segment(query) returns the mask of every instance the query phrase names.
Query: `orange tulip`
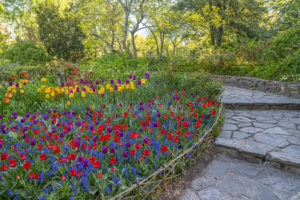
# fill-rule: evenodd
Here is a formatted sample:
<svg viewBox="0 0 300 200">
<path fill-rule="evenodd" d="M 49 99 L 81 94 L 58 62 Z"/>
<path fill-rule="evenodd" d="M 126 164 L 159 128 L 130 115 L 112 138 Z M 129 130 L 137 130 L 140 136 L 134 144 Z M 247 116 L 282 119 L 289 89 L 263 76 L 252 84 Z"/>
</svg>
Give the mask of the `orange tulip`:
<svg viewBox="0 0 300 200">
<path fill-rule="evenodd" d="M 5 97 L 7 97 L 11 98 L 12 97 L 12 93 L 7 93 L 6 92 Z"/>
</svg>

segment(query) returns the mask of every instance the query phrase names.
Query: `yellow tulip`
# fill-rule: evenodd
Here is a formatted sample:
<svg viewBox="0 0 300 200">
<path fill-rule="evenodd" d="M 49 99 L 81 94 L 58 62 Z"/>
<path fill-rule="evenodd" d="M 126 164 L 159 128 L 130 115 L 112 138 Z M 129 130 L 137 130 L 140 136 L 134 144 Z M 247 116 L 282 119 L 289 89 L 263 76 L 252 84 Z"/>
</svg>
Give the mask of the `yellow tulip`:
<svg viewBox="0 0 300 200">
<path fill-rule="evenodd" d="M 69 99 L 70 97 L 72 99 L 74 96 L 73 92 L 72 94 L 71 92 L 69 95 Z"/>
<path fill-rule="evenodd" d="M 24 94 L 24 90 L 22 88 L 20 91 L 21 94 Z"/>
<path fill-rule="evenodd" d="M 135 88 L 135 86 L 133 82 L 131 82 L 130 87 L 131 85 L 131 90 L 134 90 Z"/>
<path fill-rule="evenodd" d="M 67 106 L 70 106 L 70 101 L 68 101 L 67 104 Z"/>
<path fill-rule="evenodd" d="M 91 106 L 90 110 L 93 111 L 94 111 L 94 106 Z"/>
<path fill-rule="evenodd" d="M 8 87 L 7 90 L 9 92 L 13 89 L 10 87 Z"/>
<path fill-rule="evenodd" d="M 38 90 L 38 93 L 42 92 L 41 91 L 40 87 Z"/>
<path fill-rule="evenodd" d="M 46 78 L 43 77 L 41 80 L 42 82 L 46 82 Z"/>
<path fill-rule="evenodd" d="M 81 97 L 84 98 L 86 97 L 86 94 L 83 90 L 81 93 Z"/>
<path fill-rule="evenodd" d="M 15 93 L 16 93 L 16 89 L 13 89 L 12 92 Z"/>
<path fill-rule="evenodd" d="M 41 88 L 43 90 L 47 87 L 44 85 L 42 85 Z"/>
<path fill-rule="evenodd" d="M 55 96 L 55 92 L 51 92 L 51 96 L 54 97 Z"/>
<path fill-rule="evenodd" d="M 49 94 L 46 94 L 45 98 L 46 96 L 46 99 L 49 99 L 50 95 L 49 97 Z"/>
</svg>

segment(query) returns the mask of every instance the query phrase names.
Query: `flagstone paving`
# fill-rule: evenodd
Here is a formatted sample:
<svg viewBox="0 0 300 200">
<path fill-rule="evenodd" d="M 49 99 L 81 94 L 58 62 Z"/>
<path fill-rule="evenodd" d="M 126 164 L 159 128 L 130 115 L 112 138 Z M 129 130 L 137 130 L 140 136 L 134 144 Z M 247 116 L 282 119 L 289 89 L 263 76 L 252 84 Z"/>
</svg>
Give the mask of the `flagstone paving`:
<svg viewBox="0 0 300 200">
<path fill-rule="evenodd" d="M 225 86 L 225 92 L 223 93 L 224 103 L 226 108 L 224 121 L 222 130 L 215 142 L 215 150 L 219 153 L 217 159 L 213 160 L 203 172 L 196 177 L 189 188 L 179 199 L 183 200 L 188 199 L 202 200 L 207 199 L 246 199 L 264 199 L 271 200 L 282 199 L 300 200 L 300 99 L 291 98 L 279 95 L 234 87 Z"/>
<path fill-rule="evenodd" d="M 179 199 L 182 200 L 248 200 L 252 199 L 259 200 L 300 200 L 300 176 L 267 166 L 260 164 L 255 164 L 245 161 L 233 158 L 220 154 L 216 159 L 211 162 L 205 170 L 194 179 L 191 185 Z"/>
<path fill-rule="evenodd" d="M 300 111 L 279 110 L 226 110 L 225 115 L 224 125 L 220 136 L 217 138 L 215 143 L 218 151 L 226 151 L 232 156 L 238 156 L 242 157 L 244 156 L 256 158 L 289 168 L 300 168 Z"/>
</svg>

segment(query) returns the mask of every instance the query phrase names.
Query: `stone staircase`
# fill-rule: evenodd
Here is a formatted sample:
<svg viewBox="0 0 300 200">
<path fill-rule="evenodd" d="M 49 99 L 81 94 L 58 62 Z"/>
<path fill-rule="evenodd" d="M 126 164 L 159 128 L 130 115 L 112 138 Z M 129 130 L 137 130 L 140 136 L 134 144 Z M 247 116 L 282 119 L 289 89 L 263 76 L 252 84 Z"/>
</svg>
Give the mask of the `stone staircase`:
<svg viewBox="0 0 300 200">
<path fill-rule="evenodd" d="M 294 173 L 300 174 L 300 99 L 292 98 L 274 94 L 251 90 L 233 87 L 225 87 L 225 91 L 223 95 L 226 110 L 224 124 L 222 131 L 215 143 L 217 151 L 235 157 L 244 159 L 255 162 L 270 164 L 275 167 L 286 169 Z"/>
<path fill-rule="evenodd" d="M 216 157 L 210 162 L 208 166 L 197 175 L 183 193 L 178 199 L 183 200 L 282 200 L 300 200 L 300 99 L 259 91 L 229 86 L 225 86 L 225 91 L 223 97 L 225 108 L 225 118 L 221 133 L 217 138 L 215 142 Z"/>
</svg>

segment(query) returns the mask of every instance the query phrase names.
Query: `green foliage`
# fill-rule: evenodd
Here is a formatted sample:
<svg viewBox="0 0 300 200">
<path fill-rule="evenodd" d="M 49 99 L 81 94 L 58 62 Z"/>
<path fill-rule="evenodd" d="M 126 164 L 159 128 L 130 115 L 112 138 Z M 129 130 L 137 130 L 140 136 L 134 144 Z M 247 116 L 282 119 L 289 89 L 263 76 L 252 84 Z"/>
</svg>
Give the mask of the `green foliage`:
<svg viewBox="0 0 300 200">
<path fill-rule="evenodd" d="M 299 42 L 300 42 L 299 38 L 300 30 L 295 27 L 293 27 L 284 31 L 280 32 L 271 40 L 270 53 L 270 58 L 272 58 L 276 61 L 285 58 L 290 55 L 293 56 L 295 55 L 293 55 L 298 48 L 299 50 Z"/>
<path fill-rule="evenodd" d="M 209 32 L 210 42 L 212 46 L 217 47 L 221 47 L 225 41 L 224 35 L 225 36 L 229 33 L 231 41 L 234 36 L 236 40 L 240 40 L 242 37 L 255 38 L 260 38 L 266 33 L 265 28 L 260 26 L 260 23 L 264 20 L 262 16 L 268 12 L 266 8 L 261 1 L 255 0 L 247 0 L 243 1 L 237 0 L 226 1 L 214 0 L 180 0 L 175 6 L 176 9 L 190 11 L 188 10 L 199 11 L 203 17 L 205 13 L 201 10 L 207 6 L 211 9 L 215 6 L 218 10 L 213 13 L 218 15 L 222 18 L 222 23 L 218 26 L 211 24 L 207 30 Z"/>
<path fill-rule="evenodd" d="M 84 47 L 82 43 L 84 36 L 79 26 L 80 22 L 78 18 L 75 14 L 75 11 L 71 8 L 66 8 L 63 13 L 64 15 L 63 17 L 59 12 L 59 7 L 51 3 L 44 2 L 39 4 L 36 10 L 37 18 L 37 22 L 39 26 L 39 33 L 41 40 L 46 48 L 48 53 L 59 58 L 74 62 L 84 56 L 83 51 L 84 51 Z"/>
<path fill-rule="evenodd" d="M 203 58 L 201 61 L 202 68 L 203 66 L 205 70 L 211 73 L 225 73 L 228 71 L 234 70 L 233 69 L 236 63 L 236 57 L 233 52 L 227 51 L 222 51 L 215 54 L 213 54 Z"/>
<path fill-rule="evenodd" d="M 283 32 L 281 32 L 272 39 L 270 45 L 265 49 L 266 53 L 265 57 L 261 59 L 260 63 L 263 67 L 256 67 L 252 72 L 251 70 L 250 75 L 259 76 L 263 78 L 276 79 L 281 80 L 294 81 L 299 81 L 300 77 L 300 57 L 299 38 L 298 36 L 300 31 L 295 28 L 291 28 Z"/>
<path fill-rule="evenodd" d="M 24 42 L 22 43 L 16 43 L 8 47 L 8 48 L 1 56 L 6 59 L 8 60 L 12 63 L 18 63 L 24 65 L 35 65 L 44 64 L 50 61 L 51 57 L 46 53 L 44 49 L 31 42 Z"/>
<path fill-rule="evenodd" d="M 176 90 L 180 90 L 180 88 L 189 89 L 191 89 L 197 95 L 208 96 L 214 98 L 221 94 L 222 91 L 221 82 L 211 81 L 208 76 L 202 74 L 190 73 L 189 74 L 183 73 L 172 73 L 166 72 L 164 73 L 157 73 L 156 76 L 156 81 L 160 83 L 162 88 L 165 87 L 169 89 L 171 88 Z"/>
<path fill-rule="evenodd" d="M 127 56 L 128 55 L 122 54 L 106 54 L 101 57 L 101 58 L 93 60 L 90 64 L 80 65 L 79 68 L 85 70 L 91 71 L 93 74 L 93 78 L 91 79 L 98 79 L 99 77 L 112 78 L 129 78 L 124 74 L 133 74 L 140 75 L 148 71 L 148 63 L 147 59 L 142 58 L 132 59 Z"/>
<path fill-rule="evenodd" d="M 275 22 L 275 30 L 283 31 L 290 28 L 294 28 L 298 27 L 299 30 L 300 21 L 299 23 L 299 12 L 300 2 L 296 0 L 275 0 L 271 2 L 273 7 L 278 13 L 278 16 Z"/>
</svg>

